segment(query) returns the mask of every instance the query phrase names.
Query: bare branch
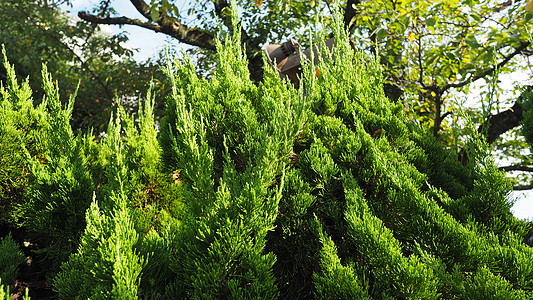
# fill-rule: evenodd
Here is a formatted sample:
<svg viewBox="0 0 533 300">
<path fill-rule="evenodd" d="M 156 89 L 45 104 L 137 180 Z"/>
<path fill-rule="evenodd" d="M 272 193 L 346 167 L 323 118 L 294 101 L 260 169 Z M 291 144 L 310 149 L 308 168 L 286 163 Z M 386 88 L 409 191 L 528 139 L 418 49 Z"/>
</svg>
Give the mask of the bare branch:
<svg viewBox="0 0 533 300">
<path fill-rule="evenodd" d="M 166 34 L 175 38 L 181 42 L 191 45 L 200 47 L 202 48 L 216 51 L 215 37 L 207 32 L 197 28 L 191 28 L 182 24 L 178 21 L 166 17 L 159 20 L 160 25 L 147 22 L 144 22 L 138 19 L 133 19 L 126 17 L 112 17 L 102 18 L 82 11 L 77 14 L 80 18 L 89 22 L 100 24 L 117 25 L 132 25 L 141 27 Z"/>
<path fill-rule="evenodd" d="M 523 185 L 519 186 L 515 186 L 513 187 L 513 191 L 525 190 L 529 190 L 533 189 L 533 185 Z"/>
<path fill-rule="evenodd" d="M 494 115 L 489 116 L 485 122 L 478 129 L 486 138 L 489 144 L 493 143 L 499 136 L 507 131 L 520 125 L 520 123 L 523 119 L 523 115 L 524 109 L 521 103 L 523 103 L 523 98 L 524 92 L 518 98 L 514 105 L 507 110 Z M 526 91 L 531 91 L 531 87 L 527 87 Z"/>
<path fill-rule="evenodd" d="M 501 167 L 498 169 L 505 171 L 520 171 L 529 172 L 533 172 L 533 167 L 524 166 L 520 165 L 510 165 L 512 166 L 507 166 Z"/>
<path fill-rule="evenodd" d="M 346 6 L 344 16 L 344 22 L 345 28 L 349 31 L 347 32 L 352 32 L 355 26 L 355 24 L 354 19 L 357 13 L 355 7 L 360 4 L 361 0 L 348 0 Z"/>
</svg>

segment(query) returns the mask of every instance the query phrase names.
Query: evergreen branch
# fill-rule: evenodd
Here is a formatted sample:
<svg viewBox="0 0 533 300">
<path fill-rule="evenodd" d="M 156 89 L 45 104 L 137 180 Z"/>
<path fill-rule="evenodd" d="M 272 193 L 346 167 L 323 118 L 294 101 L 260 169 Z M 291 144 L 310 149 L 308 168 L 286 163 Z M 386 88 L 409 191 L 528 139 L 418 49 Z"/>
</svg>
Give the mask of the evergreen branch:
<svg viewBox="0 0 533 300">
<path fill-rule="evenodd" d="M 220 18 L 225 26 L 232 32 L 233 28 L 231 17 L 231 13 L 229 11 L 231 7 L 227 0 L 215 0 L 214 3 L 215 11 L 216 15 Z M 257 44 L 253 42 L 249 35 L 246 31 L 241 24 L 240 29 L 241 27 L 241 37 L 242 43 L 246 46 L 246 50 L 250 59 L 250 54 L 254 55 L 253 54 L 261 52 L 261 48 Z"/>
<path fill-rule="evenodd" d="M 248 60 L 248 67 L 250 74 L 251 79 L 256 82 L 259 82 L 263 80 L 263 58 L 261 54 L 262 50 L 260 46 L 255 42 L 251 39 L 248 33 L 241 24 L 243 23 L 239 21 L 237 28 L 240 28 L 241 32 L 241 42 L 245 49 Z M 223 24 L 229 29 L 230 33 L 234 33 L 233 32 L 234 27 L 232 23 L 231 11 L 231 7 L 227 0 L 214 0 L 215 14 L 221 19 Z"/>
<path fill-rule="evenodd" d="M 116 25 L 132 25 L 137 26 L 151 30 L 155 32 L 160 32 L 168 35 L 186 44 L 210 50 L 216 51 L 215 40 L 214 36 L 207 32 L 197 28 L 191 28 L 182 24 L 177 20 L 169 18 L 168 16 L 164 15 L 158 20 L 158 24 L 148 23 L 150 22 L 144 22 L 138 19 L 133 19 L 126 17 L 110 17 L 104 18 L 81 11 L 77 14 L 80 18 L 86 21 L 99 24 Z"/>
<path fill-rule="evenodd" d="M 529 172 L 533 172 L 533 167 L 524 166 L 520 165 L 512 165 L 508 166 L 501 167 L 498 169 L 505 171 L 520 171 Z"/>
</svg>

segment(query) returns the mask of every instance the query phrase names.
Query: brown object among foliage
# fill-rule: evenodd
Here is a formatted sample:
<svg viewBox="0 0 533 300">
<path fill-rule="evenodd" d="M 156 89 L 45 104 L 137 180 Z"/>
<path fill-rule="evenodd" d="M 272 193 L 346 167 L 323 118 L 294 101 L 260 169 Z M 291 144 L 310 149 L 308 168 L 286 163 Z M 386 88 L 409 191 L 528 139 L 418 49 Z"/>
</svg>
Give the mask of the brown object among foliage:
<svg viewBox="0 0 533 300">
<path fill-rule="evenodd" d="M 280 45 L 266 45 L 265 50 L 268 60 L 275 68 L 279 72 L 282 79 L 288 78 L 295 88 L 299 88 L 299 76 L 302 72 L 301 57 L 303 54 L 306 58 L 311 59 L 311 51 L 307 50 L 302 51 L 299 43 L 293 39 L 292 39 Z M 318 61 L 317 49 L 314 45 L 312 49 L 314 63 L 317 65 Z M 334 37 L 325 42 L 327 48 L 331 51 L 334 44 Z"/>
</svg>

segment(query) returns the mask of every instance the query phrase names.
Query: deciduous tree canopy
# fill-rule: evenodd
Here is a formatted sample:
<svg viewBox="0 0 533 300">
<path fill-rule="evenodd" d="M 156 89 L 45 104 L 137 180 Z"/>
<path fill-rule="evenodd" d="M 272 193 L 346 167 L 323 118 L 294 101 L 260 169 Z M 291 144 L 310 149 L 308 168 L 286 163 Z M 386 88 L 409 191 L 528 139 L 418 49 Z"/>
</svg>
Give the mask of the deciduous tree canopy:
<svg viewBox="0 0 533 300">
<path fill-rule="evenodd" d="M 161 73 L 153 61 L 140 64 L 131 60 L 132 50 L 123 47 L 123 43 L 127 40 L 126 36 L 113 34 L 105 31 L 100 26 L 83 21 L 77 17 L 59 9 L 58 5 L 66 1 L 5 0 L 0 2 L 0 14 L 4 17 L 0 18 L 0 44 L 4 44 L 9 57 L 14 64 L 20 76 L 27 77 L 33 90 L 42 95 L 41 82 L 41 66 L 44 62 L 61 85 L 61 92 L 66 96 L 72 94 L 78 87 L 78 100 L 74 108 L 73 120 L 75 128 L 86 130 L 93 127 L 100 132 L 112 109 L 119 102 L 131 108 L 131 98 L 145 92 L 149 85 L 151 76 L 160 83 Z M 113 10 L 107 5 L 111 3 L 102 3 L 102 6 L 96 7 L 94 13 L 109 15 Z M 0 70 L 0 79 L 6 80 L 5 70 Z M 154 92 L 159 93 L 163 85 L 159 83 Z"/>
</svg>

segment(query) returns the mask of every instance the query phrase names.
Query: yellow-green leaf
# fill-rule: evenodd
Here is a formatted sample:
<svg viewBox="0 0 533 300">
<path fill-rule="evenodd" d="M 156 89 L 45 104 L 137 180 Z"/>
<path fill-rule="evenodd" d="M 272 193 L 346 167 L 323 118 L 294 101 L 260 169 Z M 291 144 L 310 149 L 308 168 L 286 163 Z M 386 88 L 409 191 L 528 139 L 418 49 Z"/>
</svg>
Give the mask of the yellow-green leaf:
<svg viewBox="0 0 533 300">
<path fill-rule="evenodd" d="M 150 12 L 150 16 L 152 20 L 152 21 L 157 22 L 157 21 L 159 18 L 159 11 L 157 7 L 153 7 Z"/>
<path fill-rule="evenodd" d="M 408 37 L 409 42 L 412 42 L 415 38 L 415 34 L 412 32 L 411 32 Z"/>
<path fill-rule="evenodd" d="M 430 27 L 431 27 L 435 26 L 436 22 L 436 19 L 432 18 L 428 18 L 427 20 L 426 18 L 426 25 Z"/>
</svg>

